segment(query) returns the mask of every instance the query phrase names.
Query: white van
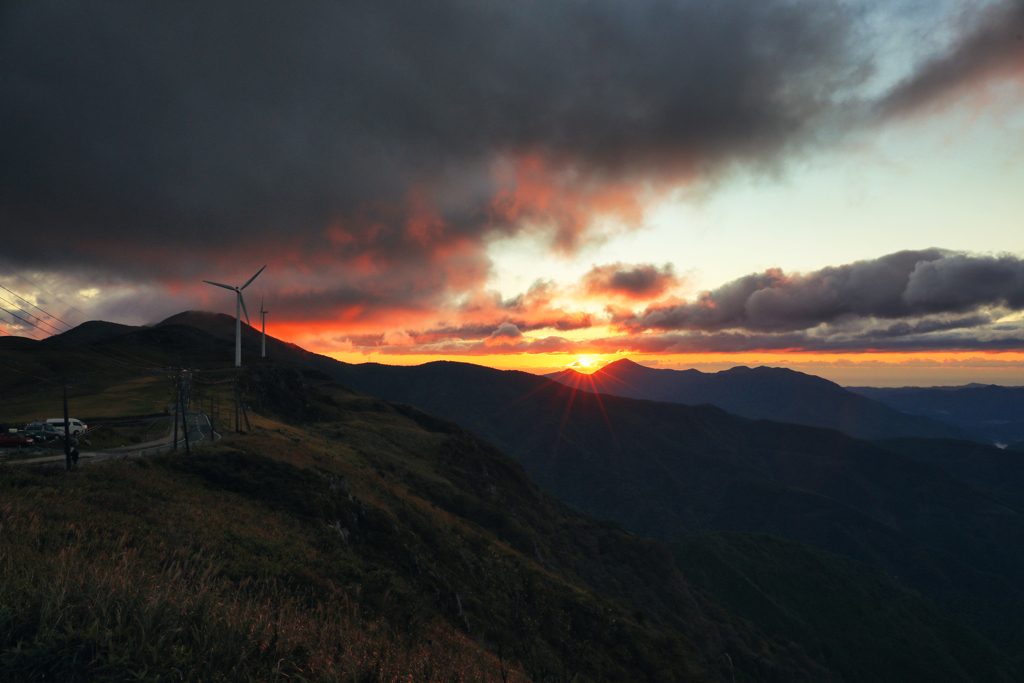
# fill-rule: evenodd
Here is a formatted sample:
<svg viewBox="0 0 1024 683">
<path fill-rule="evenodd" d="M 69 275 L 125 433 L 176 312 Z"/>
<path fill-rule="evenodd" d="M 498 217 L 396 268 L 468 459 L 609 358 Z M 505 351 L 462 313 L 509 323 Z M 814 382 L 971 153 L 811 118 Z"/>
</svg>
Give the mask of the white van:
<svg viewBox="0 0 1024 683">
<path fill-rule="evenodd" d="M 69 428 L 72 436 L 75 436 L 86 431 L 88 427 L 79 420 L 70 417 L 69 422 Z M 64 418 L 52 418 L 47 420 L 47 422 L 63 434 L 64 428 Z"/>
</svg>

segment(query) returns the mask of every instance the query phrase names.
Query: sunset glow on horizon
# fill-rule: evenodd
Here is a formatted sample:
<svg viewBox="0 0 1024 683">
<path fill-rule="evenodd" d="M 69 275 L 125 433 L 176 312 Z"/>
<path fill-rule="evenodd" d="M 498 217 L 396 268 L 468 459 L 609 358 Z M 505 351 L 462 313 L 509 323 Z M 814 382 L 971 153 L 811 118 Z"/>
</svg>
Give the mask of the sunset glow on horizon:
<svg viewBox="0 0 1024 683">
<path fill-rule="evenodd" d="M 590 366 L 581 366 L 577 357 L 567 354 L 510 354 L 469 357 L 418 355 L 390 356 L 349 352 L 324 354 L 343 362 L 354 363 L 374 362 L 389 365 L 416 365 L 439 361 L 467 362 L 503 370 L 514 370 L 537 374 L 548 374 L 571 369 L 589 375 L 610 363 L 625 358 L 653 368 L 683 370 L 692 368 L 705 372 L 717 372 L 739 366 L 756 367 L 760 366 L 779 367 L 820 376 L 845 386 L 952 386 L 973 383 L 1024 386 L 1024 352 L 982 354 L 970 353 L 905 354 L 893 353 L 831 354 L 801 353 L 716 354 L 621 354 L 589 358 Z"/>
</svg>

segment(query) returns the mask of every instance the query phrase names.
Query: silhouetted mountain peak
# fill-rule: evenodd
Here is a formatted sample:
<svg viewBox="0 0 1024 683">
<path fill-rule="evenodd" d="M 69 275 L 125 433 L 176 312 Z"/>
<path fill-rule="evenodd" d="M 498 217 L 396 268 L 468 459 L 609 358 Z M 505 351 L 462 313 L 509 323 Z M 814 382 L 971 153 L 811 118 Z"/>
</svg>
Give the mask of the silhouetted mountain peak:
<svg viewBox="0 0 1024 683">
<path fill-rule="evenodd" d="M 42 341 L 49 343 L 80 345 L 105 340 L 131 331 L 143 329 L 139 327 L 98 320 L 85 322 L 60 334 L 56 334 Z"/>
<path fill-rule="evenodd" d="M 834 382 L 787 368 L 738 366 L 718 372 L 706 373 L 693 369 L 683 371 L 645 367 L 627 358 L 609 364 L 593 374 L 591 382 L 579 383 L 574 376 L 561 374 L 545 375 L 550 379 L 605 394 L 691 405 L 711 404 L 738 415 L 755 419 L 766 419 L 836 429 L 857 437 L 870 439 L 903 436 L 949 437 L 971 439 L 973 435 L 959 428 L 929 419 L 904 414 L 872 399 L 847 390 Z"/>
<path fill-rule="evenodd" d="M 652 369 L 635 362 L 628 358 L 623 358 L 607 364 L 600 369 L 609 370 L 613 369 L 617 370 L 628 369 Z"/>
<path fill-rule="evenodd" d="M 627 358 L 623 358 L 608 364 L 596 371 L 595 375 L 604 374 L 612 376 L 633 375 L 642 375 L 646 377 L 664 376 L 677 378 L 686 377 L 693 379 L 707 374 L 695 369 L 677 370 L 665 368 L 654 368 L 637 363 Z"/>
<path fill-rule="evenodd" d="M 155 327 L 171 325 L 187 325 L 198 328 L 216 336 L 228 338 L 224 335 L 230 334 L 230 338 L 234 339 L 234 329 L 236 322 L 236 318 L 230 315 L 208 311 L 185 311 L 174 315 L 156 324 Z M 242 319 L 243 334 L 246 334 L 246 327 L 254 332 L 258 331 Z"/>
</svg>

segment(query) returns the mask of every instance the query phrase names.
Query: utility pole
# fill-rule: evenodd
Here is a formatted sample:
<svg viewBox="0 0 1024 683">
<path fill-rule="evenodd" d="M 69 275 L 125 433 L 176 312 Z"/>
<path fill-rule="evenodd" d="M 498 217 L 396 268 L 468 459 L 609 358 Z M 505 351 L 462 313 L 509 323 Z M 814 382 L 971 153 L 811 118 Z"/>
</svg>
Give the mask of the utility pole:
<svg viewBox="0 0 1024 683">
<path fill-rule="evenodd" d="M 180 370 L 176 382 L 176 394 L 174 410 L 174 435 L 172 451 L 177 451 L 178 433 L 178 425 L 179 413 L 180 397 L 181 375 L 180 377 Z"/>
<path fill-rule="evenodd" d="M 182 406 L 183 418 L 183 427 L 186 450 L 186 455 L 190 456 L 189 430 L 187 422 L 187 408 L 184 395 L 182 393 L 180 401 Z"/>
<path fill-rule="evenodd" d="M 64 447 L 66 459 L 66 470 L 70 470 L 72 465 L 71 458 L 70 433 L 69 416 L 67 400 L 67 382 L 66 375 L 63 379 L 63 401 L 65 438 L 64 439 Z"/>
<path fill-rule="evenodd" d="M 244 402 L 244 398 L 240 391 L 239 393 L 239 400 L 240 406 L 246 429 L 246 433 L 250 433 L 251 429 L 248 418 L 247 411 Z"/>
<path fill-rule="evenodd" d="M 262 330 L 261 353 L 261 357 L 264 358 L 266 357 L 265 350 L 265 341 L 266 337 L 265 332 L 265 318 L 269 311 L 264 310 L 263 306 L 264 304 L 262 297 L 261 300 L 261 307 L 260 311 L 262 323 Z"/>
</svg>

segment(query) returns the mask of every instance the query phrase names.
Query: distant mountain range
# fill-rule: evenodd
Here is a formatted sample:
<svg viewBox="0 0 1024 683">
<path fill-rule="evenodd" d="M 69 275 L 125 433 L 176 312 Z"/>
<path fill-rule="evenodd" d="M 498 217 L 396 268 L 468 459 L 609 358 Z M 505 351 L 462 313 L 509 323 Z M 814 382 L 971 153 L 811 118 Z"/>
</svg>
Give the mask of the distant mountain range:
<svg viewBox="0 0 1024 683">
<path fill-rule="evenodd" d="M 682 371 L 648 368 L 626 358 L 609 364 L 588 376 L 572 370 L 545 376 L 551 379 L 585 390 L 619 396 L 694 405 L 711 404 L 737 415 L 754 419 L 765 419 L 835 429 L 855 437 L 869 440 L 910 436 L 934 438 L 972 439 L 977 437 L 964 428 L 944 423 L 929 416 L 909 415 L 870 397 L 861 396 L 823 378 L 782 368 L 758 367 L 737 367 L 717 373 L 704 373 L 694 369 Z"/>
<path fill-rule="evenodd" d="M 959 387 L 911 387 L 895 388 L 847 387 L 849 391 L 874 400 L 908 414 L 931 418 L 952 424 L 979 435 L 988 441 L 1004 445 L 1024 441 L 1024 387 L 1014 387 L 972 384 Z"/>
</svg>

